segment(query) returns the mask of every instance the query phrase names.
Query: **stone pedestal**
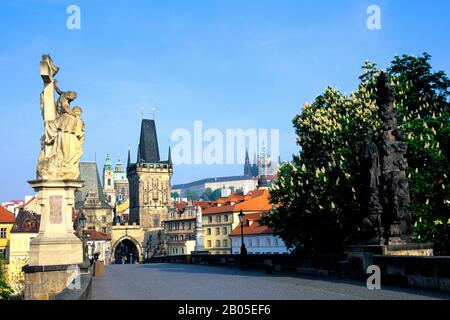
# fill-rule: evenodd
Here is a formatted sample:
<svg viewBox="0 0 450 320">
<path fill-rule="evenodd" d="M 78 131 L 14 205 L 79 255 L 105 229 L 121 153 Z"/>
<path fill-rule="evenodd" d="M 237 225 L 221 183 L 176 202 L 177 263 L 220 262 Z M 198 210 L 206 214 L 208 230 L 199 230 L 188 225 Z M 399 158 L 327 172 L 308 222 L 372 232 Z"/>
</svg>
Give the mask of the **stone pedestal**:
<svg viewBox="0 0 450 320">
<path fill-rule="evenodd" d="M 434 256 L 433 244 L 428 244 L 410 243 L 408 244 L 382 245 L 361 245 L 347 246 L 344 250 L 348 257 L 348 261 L 357 261 L 361 264 L 362 272 L 365 272 L 369 266 L 373 265 L 373 260 L 374 256 L 405 256 L 426 257 L 430 257 Z"/>
<path fill-rule="evenodd" d="M 25 300 L 50 300 L 67 288 L 75 290 L 80 290 L 80 269 L 75 265 L 61 265 L 59 266 L 25 266 L 23 270 L 25 274 L 25 285 L 24 296 Z"/>
<path fill-rule="evenodd" d="M 83 263 L 83 254 L 82 241 L 75 235 L 72 220 L 75 197 L 75 191 L 81 189 L 83 181 L 73 180 L 54 181 L 46 180 L 38 180 L 29 182 L 37 193 L 38 212 L 41 216 L 40 230 L 38 236 L 30 241 L 30 248 L 29 265 L 24 267 L 25 277 L 25 298 L 33 300 L 48 299 L 65 289 L 79 272 L 79 265 Z"/>
</svg>

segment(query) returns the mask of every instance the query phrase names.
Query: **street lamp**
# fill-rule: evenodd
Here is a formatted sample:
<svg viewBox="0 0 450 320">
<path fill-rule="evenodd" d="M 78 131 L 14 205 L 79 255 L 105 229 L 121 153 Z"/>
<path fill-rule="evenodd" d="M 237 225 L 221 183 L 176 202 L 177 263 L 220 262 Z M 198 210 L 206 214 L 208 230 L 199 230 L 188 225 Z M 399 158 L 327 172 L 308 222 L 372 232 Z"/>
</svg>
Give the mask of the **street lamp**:
<svg viewBox="0 0 450 320">
<path fill-rule="evenodd" d="M 86 241 L 85 234 L 86 222 L 86 218 L 82 210 L 79 218 L 80 227 L 82 228 L 82 232 L 83 250 L 83 258 L 85 262 L 87 259 Z"/>
<path fill-rule="evenodd" d="M 247 250 L 245 246 L 243 232 L 244 223 L 245 219 L 245 215 L 241 209 L 239 216 L 238 214 L 238 216 L 240 221 L 241 229 L 241 253 L 240 251 L 241 259 L 241 268 L 244 272 L 246 269 L 246 262 Z"/>
</svg>

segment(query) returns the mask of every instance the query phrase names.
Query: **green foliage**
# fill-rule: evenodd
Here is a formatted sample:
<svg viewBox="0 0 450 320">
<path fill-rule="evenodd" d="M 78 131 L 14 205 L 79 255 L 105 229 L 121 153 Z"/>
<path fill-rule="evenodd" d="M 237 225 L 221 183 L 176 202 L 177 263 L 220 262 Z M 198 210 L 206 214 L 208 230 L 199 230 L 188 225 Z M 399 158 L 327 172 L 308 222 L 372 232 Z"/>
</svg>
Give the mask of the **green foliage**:
<svg viewBox="0 0 450 320">
<path fill-rule="evenodd" d="M 450 91 L 450 80 L 444 72 L 434 72 L 430 64 L 431 55 L 424 54 L 419 57 L 404 56 L 395 58 L 388 70 L 396 83 L 397 99 L 397 106 L 401 115 L 399 122 L 406 137 L 409 150 L 407 155 L 409 163 L 408 175 L 410 180 L 411 211 L 415 219 L 414 234 L 417 240 L 424 242 L 431 242 L 435 244 L 435 250 L 437 254 L 450 254 L 450 192 L 449 188 L 450 160 L 450 105 L 449 101 Z"/>
<path fill-rule="evenodd" d="M 172 192 L 171 194 L 171 198 L 174 199 L 179 199 L 180 198 L 180 194 L 177 192 Z"/>
<path fill-rule="evenodd" d="M 12 293 L 11 287 L 10 286 L 6 280 L 5 271 L 4 273 L 5 266 L 5 262 L 4 264 L 3 260 L 0 260 L 0 300 L 8 300 L 10 297 Z"/>
<path fill-rule="evenodd" d="M 204 193 L 202 197 L 202 199 L 209 201 L 215 201 L 221 197 L 221 189 L 217 189 L 213 191 L 211 188 L 207 188 Z"/>
<path fill-rule="evenodd" d="M 189 190 L 185 193 L 185 197 L 189 200 L 199 200 L 200 198 L 198 194 Z"/>
<path fill-rule="evenodd" d="M 308 251 L 337 251 L 344 243 L 357 237 L 362 217 L 362 206 L 358 186 L 358 151 L 367 132 L 379 133 L 381 124 L 376 103 L 376 78 L 380 71 L 375 64 L 366 62 L 360 77 L 361 82 L 357 90 L 349 96 L 345 96 L 335 89 L 329 87 L 311 103 L 305 105 L 301 113 L 294 118 L 293 122 L 301 150 L 299 156 L 294 156 L 293 163 L 284 165 L 280 170 L 278 183 L 271 190 L 272 202 L 279 207 L 263 218 L 263 222 L 274 228 L 276 233 L 282 237 L 290 248 L 297 249 L 302 248 Z M 407 156 L 409 163 L 408 175 L 410 179 L 411 209 L 415 222 L 414 234 L 419 241 L 434 241 L 438 253 L 450 252 L 449 229 L 450 225 L 448 175 L 450 171 L 449 161 L 450 157 L 449 95 L 450 82 L 444 72 L 433 72 L 429 62 L 430 56 L 426 54 L 420 57 L 403 56 L 394 58 L 388 70 L 397 93 L 397 107 L 400 113 L 399 124 L 406 136 L 409 149 Z"/>
</svg>

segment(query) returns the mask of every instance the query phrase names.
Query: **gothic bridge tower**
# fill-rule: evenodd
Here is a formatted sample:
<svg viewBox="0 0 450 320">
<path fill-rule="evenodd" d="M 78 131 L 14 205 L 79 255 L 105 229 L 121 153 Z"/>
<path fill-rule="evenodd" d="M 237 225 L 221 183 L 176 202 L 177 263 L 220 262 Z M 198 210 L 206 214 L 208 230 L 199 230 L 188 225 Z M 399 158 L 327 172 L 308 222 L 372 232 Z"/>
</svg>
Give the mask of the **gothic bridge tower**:
<svg viewBox="0 0 450 320">
<path fill-rule="evenodd" d="M 130 157 L 130 153 L 128 154 L 127 175 L 129 183 L 130 217 L 131 223 L 138 223 L 143 231 L 158 231 L 163 229 L 163 221 L 167 214 L 171 195 L 171 179 L 173 172 L 173 167 L 169 148 L 168 160 L 164 161 L 160 160 L 159 150 L 155 122 L 154 120 L 143 119 L 141 126 L 140 141 L 138 147 L 137 159 L 136 163 L 131 163 Z"/>
</svg>

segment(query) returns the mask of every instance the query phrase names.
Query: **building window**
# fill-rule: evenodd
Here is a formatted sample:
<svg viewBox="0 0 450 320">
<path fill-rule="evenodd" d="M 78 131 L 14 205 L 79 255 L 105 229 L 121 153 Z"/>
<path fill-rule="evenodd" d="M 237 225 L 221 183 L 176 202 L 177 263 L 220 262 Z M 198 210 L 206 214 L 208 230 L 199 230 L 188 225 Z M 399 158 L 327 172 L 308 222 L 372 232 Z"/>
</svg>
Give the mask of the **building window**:
<svg viewBox="0 0 450 320">
<path fill-rule="evenodd" d="M 108 186 L 111 186 L 112 185 L 111 180 L 112 179 L 108 178 Z"/>
<path fill-rule="evenodd" d="M 216 217 L 216 222 L 221 222 L 221 216 L 219 215 L 217 216 Z"/>
<path fill-rule="evenodd" d="M 216 240 L 216 247 L 218 247 L 219 249 L 220 245 L 220 240 Z"/>
<path fill-rule="evenodd" d="M 209 249 L 212 245 L 212 244 L 211 240 L 208 240 L 207 242 L 207 246 Z"/>
<path fill-rule="evenodd" d="M 224 215 L 224 221 L 227 222 L 229 221 L 228 215 Z"/>
<path fill-rule="evenodd" d="M 255 242 L 255 246 L 258 247 L 259 247 L 260 243 L 259 239 L 256 239 Z"/>
<path fill-rule="evenodd" d="M 279 245 L 278 240 L 278 238 L 276 238 L 274 239 L 275 245 L 276 246 L 278 246 Z"/>
<path fill-rule="evenodd" d="M 207 228 L 207 235 L 211 235 L 211 228 Z"/>
<path fill-rule="evenodd" d="M 212 223 L 212 218 L 210 215 L 208 218 L 208 222 L 211 223 Z"/>
<path fill-rule="evenodd" d="M 223 227 L 223 235 L 227 235 L 228 231 L 227 227 Z"/>
<path fill-rule="evenodd" d="M 271 246 L 271 240 L 272 239 L 268 238 L 266 240 L 268 246 Z"/>
<path fill-rule="evenodd" d="M 228 242 L 225 238 L 225 240 L 223 240 L 223 247 L 228 247 Z"/>
<path fill-rule="evenodd" d="M 6 239 L 7 237 L 7 228 L 1 228 L 0 231 L 0 238 L 2 239 Z"/>
<path fill-rule="evenodd" d="M 102 223 L 106 223 L 106 219 L 107 220 L 105 216 L 103 216 L 102 219 Z"/>
<path fill-rule="evenodd" d="M 220 228 L 216 228 L 216 235 L 220 235 Z"/>
<path fill-rule="evenodd" d="M 160 225 L 160 221 L 158 216 L 154 216 L 153 219 L 153 223 L 154 227 L 159 227 Z"/>
<path fill-rule="evenodd" d="M 6 249 L 0 249 L 0 258 L 5 259 L 6 257 Z"/>
<path fill-rule="evenodd" d="M 102 227 L 102 233 L 106 233 L 105 234 L 107 233 L 107 228 L 106 227 Z"/>
</svg>

